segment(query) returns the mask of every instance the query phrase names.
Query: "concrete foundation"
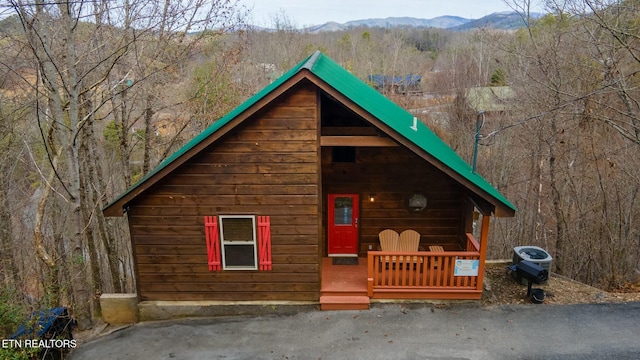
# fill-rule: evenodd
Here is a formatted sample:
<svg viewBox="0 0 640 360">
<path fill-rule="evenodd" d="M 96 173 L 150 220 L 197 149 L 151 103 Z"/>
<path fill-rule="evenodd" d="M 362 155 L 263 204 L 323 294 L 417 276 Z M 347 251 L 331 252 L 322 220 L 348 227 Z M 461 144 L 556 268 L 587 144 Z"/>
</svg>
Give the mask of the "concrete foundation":
<svg viewBox="0 0 640 360">
<path fill-rule="evenodd" d="M 126 293 L 124 294 L 102 294 L 100 297 L 100 302 L 102 314 L 102 318 L 105 323 L 115 325 L 130 324 L 138 321 L 138 299 L 136 294 L 130 294 Z"/>
<path fill-rule="evenodd" d="M 183 318 L 208 317 L 248 315 L 285 314 L 294 314 L 303 311 L 318 310 L 318 304 L 310 302 L 281 302 L 277 303 L 255 302 L 224 302 L 202 301 L 143 301 L 138 304 L 139 316 L 139 321 L 153 321 Z"/>
</svg>

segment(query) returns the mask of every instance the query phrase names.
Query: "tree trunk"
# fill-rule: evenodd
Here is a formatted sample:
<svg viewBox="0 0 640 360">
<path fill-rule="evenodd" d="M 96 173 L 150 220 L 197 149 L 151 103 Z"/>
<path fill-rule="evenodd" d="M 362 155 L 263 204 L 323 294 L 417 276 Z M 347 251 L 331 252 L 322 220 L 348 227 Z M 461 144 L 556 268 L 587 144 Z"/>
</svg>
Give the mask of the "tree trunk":
<svg viewBox="0 0 640 360">
<path fill-rule="evenodd" d="M 95 204 L 94 208 L 102 207 L 104 199 L 94 189 L 105 189 L 107 188 L 103 180 L 104 178 L 101 164 L 103 164 L 102 158 L 98 156 L 99 152 L 93 145 L 98 142 L 95 135 L 93 116 L 89 122 L 86 126 L 86 138 L 87 156 L 92 155 L 91 158 L 96 161 L 85 161 L 87 184 L 97 184 L 89 187 L 86 195 L 88 203 Z M 100 292 L 105 291 L 112 291 L 116 293 L 122 293 L 122 287 L 120 281 L 120 273 L 118 263 L 117 248 L 115 245 L 115 239 L 112 232 L 107 230 L 107 224 L 102 212 L 98 211 L 94 214 L 97 227 L 97 234 L 106 253 L 112 289 L 106 290 L 102 282 L 100 286 Z M 88 99 L 85 103 L 91 103 Z"/>
<path fill-rule="evenodd" d="M 146 101 L 145 115 L 144 116 L 145 121 L 144 146 L 143 169 L 143 174 L 147 174 L 150 170 L 151 165 L 150 164 L 151 140 L 152 135 L 153 137 L 152 124 L 153 111 L 152 104 L 153 96 L 148 94 Z"/>
<path fill-rule="evenodd" d="M 96 246 L 97 242 L 95 238 L 92 224 L 90 221 L 85 228 L 85 236 L 87 243 L 91 273 L 92 284 L 92 305 L 96 314 L 101 314 L 99 299 L 103 287 L 100 268 L 100 257 Z M 85 178 L 89 176 L 86 162 L 84 162 L 80 168 L 81 172 L 81 187 L 83 191 L 81 195 L 85 200 L 82 202 L 86 204 L 92 203 L 90 199 L 91 186 L 87 186 L 90 182 Z M 83 206 L 82 209 L 84 219 L 91 219 L 92 217 L 88 211 L 87 206 Z M 82 154 L 82 159 L 87 159 L 88 155 L 88 154 Z M 86 147 L 86 141 L 83 141 L 83 147 Z"/>
<path fill-rule="evenodd" d="M 566 237 L 566 220 L 564 216 L 564 212 L 562 206 L 562 195 L 559 188 L 561 180 L 558 175 L 563 171 L 559 167 L 557 161 L 557 156 L 556 145 L 558 133 L 556 121 L 555 117 L 551 119 L 552 138 L 549 148 L 549 161 L 550 185 L 552 198 L 553 212 L 555 219 L 556 247 L 556 272 L 560 274 L 570 276 L 567 272 L 566 265 L 568 262 L 566 251 L 567 240 Z"/>
<path fill-rule="evenodd" d="M 51 185 L 55 178 L 55 168 L 60 158 L 61 152 L 60 148 L 52 160 L 52 168 L 42 187 L 42 192 L 38 203 L 34 227 L 34 245 L 35 251 L 39 259 L 46 265 L 47 273 L 45 281 L 45 289 L 48 300 L 48 306 L 59 306 L 60 294 L 59 270 L 55 258 L 47 249 L 44 242 L 44 233 L 43 229 L 46 210 L 48 201 L 52 191 Z"/>
<path fill-rule="evenodd" d="M 0 262 L 0 283 L 4 284 L 5 288 L 16 288 L 18 281 L 18 270 L 17 265 L 14 259 L 14 251 L 10 207 L 8 196 L 6 195 L 10 193 L 4 180 L 4 172 L 0 176 Z"/>
</svg>

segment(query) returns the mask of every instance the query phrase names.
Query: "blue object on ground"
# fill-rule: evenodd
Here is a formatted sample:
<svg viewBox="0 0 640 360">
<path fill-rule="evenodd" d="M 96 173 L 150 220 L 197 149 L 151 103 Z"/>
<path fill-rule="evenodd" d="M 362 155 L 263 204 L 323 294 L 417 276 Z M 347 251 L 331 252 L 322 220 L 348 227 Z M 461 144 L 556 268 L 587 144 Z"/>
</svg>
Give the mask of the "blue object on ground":
<svg viewBox="0 0 640 360">
<path fill-rule="evenodd" d="M 48 338 L 58 335 L 67 334 L 66 338 L 71 339 L 71 330 L 76 324 L 75 320 L 69 317 L 68 311 L 66 307 L 57 307 L 50 309 L 42 310 L 33 312 L 28 320 L 19 326 L 16 332 L 10 336 L 10 339 L 17 339 L 21 337 L 42 338 L 46 336 Z M 37 317 L 37 321 L 33 320 Z"/>
</svg>

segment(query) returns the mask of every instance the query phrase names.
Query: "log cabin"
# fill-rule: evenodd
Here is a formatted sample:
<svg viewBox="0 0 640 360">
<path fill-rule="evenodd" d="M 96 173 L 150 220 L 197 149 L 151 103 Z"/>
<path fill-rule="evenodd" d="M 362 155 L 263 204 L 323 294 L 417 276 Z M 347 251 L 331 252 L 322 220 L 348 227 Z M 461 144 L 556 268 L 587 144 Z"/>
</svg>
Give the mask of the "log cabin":
<svg viewBox="0 0 640 360">
<path fill-rule="evenodd" d="M 418 119 L 337 64 L 325 54 L 317 51 L 201 133 L 103 209 L 105 216 L 127 216 L 133 250 L 139 301 L 288 302 L 319 303 L 321 309 L 367 309 L 371 299 L 481 299 L 490 217 L 513 217 L 517 209 Z M 419 248 L 401 253 L 380 248 L 379 233 L 386 228 L 399 233 L 410 228 L 419 233 Z M 473 236 L 474 215 L 479 219 L 479 237 Z"/>
</svg>

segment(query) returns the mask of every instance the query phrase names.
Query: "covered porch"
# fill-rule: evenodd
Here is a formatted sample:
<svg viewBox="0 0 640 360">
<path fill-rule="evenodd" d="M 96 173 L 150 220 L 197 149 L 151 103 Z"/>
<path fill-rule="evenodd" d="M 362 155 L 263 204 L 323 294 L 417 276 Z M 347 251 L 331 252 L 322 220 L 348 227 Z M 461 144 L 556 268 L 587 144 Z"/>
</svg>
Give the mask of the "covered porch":
<svg viewBox="0 0 640 360">
<path fill-rule="evenodd" d="M 468 233 L 466 248 L 460 251 L 448 251 L 444 250 L 430 251 L 421 251 L 405 253 L 378 251 L 369 251 L 367 258 L 367 294 L 370 298 L 379 299 L 480 299 L 482 294 L 482 280 L 484 269 L 484 258 L 481 254 L 481 247 L 472 234 Z"/>
<path fill-rule="evenodd" d="M 466 247 L 461 250 L 402 252 L 368 251 L 367 256 L 358 258 L 358 265 L 334 265 L 331 258 L 323 258 L 322 267 L 321 292 L 320 304 L 322 310 L 357 309 L 368 309 L 371 299 L 424 299 L 477 300 L 481 298 L 484 273 L 487 234 L 490 216 L 485 216 L 482 221 L 481 242 L 477 241 L 471 233 L 466 234 Z"/>
</svg>

